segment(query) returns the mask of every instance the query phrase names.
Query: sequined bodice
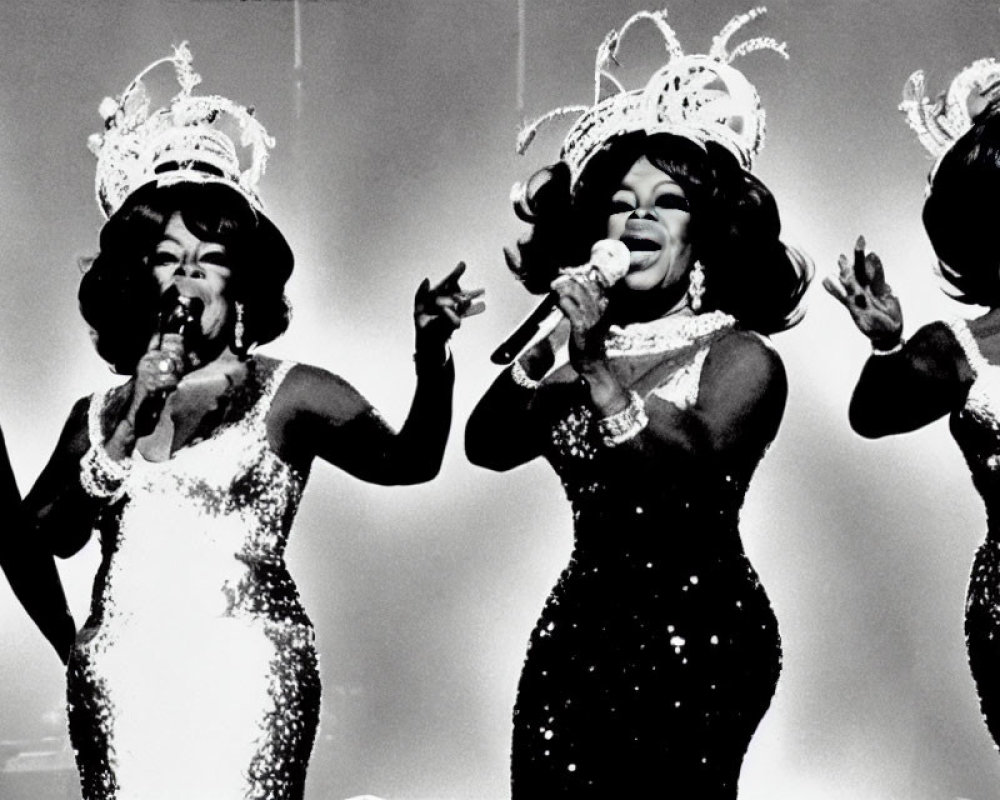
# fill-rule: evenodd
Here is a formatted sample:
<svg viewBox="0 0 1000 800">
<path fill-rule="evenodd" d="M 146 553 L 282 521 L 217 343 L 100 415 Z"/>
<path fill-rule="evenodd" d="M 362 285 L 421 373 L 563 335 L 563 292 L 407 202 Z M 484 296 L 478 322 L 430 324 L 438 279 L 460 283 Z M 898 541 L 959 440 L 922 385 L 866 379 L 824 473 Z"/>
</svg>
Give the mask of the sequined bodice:
<svg viewBox="0 0 1000 800">
<path fill-rule="evenodd" d="M 308 624 L 284 561 L 284 551 L 306 478 L 276 455 L 268 443 L 265 419 L 272 397 L 292 363 L 251 360 L 246 387 L 235 399 L 231 421 L 222 424 L 209 438 L 180 450 L 164 462 L 145 461 L 137 452 L 120 499 L 98 520 L 104 558 L 96 584 L 90 625 L 100 624 L 109 615 L 153 623 L 158 617 L 174 620 L 190 615 L 259 616 L 275 622 Z M 107 396 L 95 396 L 91 402 L 90 427 L 91 438 L 100 437 L 100 414 Z"/>
<path fill-rule="evenodd" d="M 254 357 L 248 363 L 247 380 L 220 403 L 221 421 L 207 438 L 180 449 L 164 462 L 150 462 L 136 453 L 119 492 L 98 517 L 103 559 L 95 582 L 91 616 L 76 639 L 67 674 L 70 730 L 85 800 L 174 800 L 181 797 L 227 800 L 301 800 L 319 712 L 320 684 L 313 631 L 284 562 L 284 550 L 306 478 L 271 450 L 265 422 L 274 395 L 292 364 Z M 102 441 L 101 417 L 110 393 L 91 398 L 89 430 L 92 443 Z"/>
<path fill-rule="evenodd" d="M 733 326 L 733 318 L 719 312 L 676 320 L 664 320 L 612 328 L 606 343 L 607 355 L 622 374 L 637 377 L 630 387 L 638 392 L 647 403 L 665 401 L 684 411 L 697 403 L 702 368 L 713 342 Z M 578 382 L 544 387 L 548 396 L 543 404 L 549 433 L 546 456 L 557 472 L 576 513 L 611 508 L 621 503 L 630 492 L 627 484 L 635 478 L 614 468 L 614 457 L 602 443 L 595 414 L 589 407 L 586 389 Z M 679 504 L 694 511 L 703 496 L 711 496 L 710 510 L 717 520 L 723 518 L 736 521 L 750 475 L 701 473 L 684 476 L 665 468 L 658 476 L 650 476 L 656 481 L 659 500 L 667 504 Z M 714 480 L 717 484 L 709 491 L 705 480 Z"/>
<path fill-rule="evenodd" d="M 965 355 L 974 375 L 964 406 L 953 414 L 950 421 L 951 431 L 967 462 L 975 485 L 984 501 L 991 524 L 991 531 L 995 531 L 1000 520 L 1000 366 L 991 364 L 983 356 L 965 321 L 954 321 L 949 324 Z"/>
</svg>

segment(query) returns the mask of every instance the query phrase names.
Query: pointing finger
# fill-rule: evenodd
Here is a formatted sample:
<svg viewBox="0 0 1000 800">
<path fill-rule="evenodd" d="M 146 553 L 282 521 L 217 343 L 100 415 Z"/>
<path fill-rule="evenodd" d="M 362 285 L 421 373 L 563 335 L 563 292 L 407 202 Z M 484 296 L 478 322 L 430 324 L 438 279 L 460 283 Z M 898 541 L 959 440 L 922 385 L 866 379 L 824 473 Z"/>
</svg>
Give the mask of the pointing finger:
<svg viewBox="0 0 1000 800">
<path fill-rule="evenodd" d="M 867 255 L 866 260 L 866 270 L 870 277 L 870 284 L 873 292 L 876 296 L 880 296 L 885 293 L 886 287 L 884 269 L 882 264 L 878 255 L 873 252 Z"/>
<path fill-rule="evenodd" d="M 866 243 L 863 236 L 859 236 L 856 241 L 854 251 L 854 276 L 859 285 L 863 285 L 866 283 L 865 264 L 865 253 Z"/>
<path fill-rule="evenodd" d="M 438 284 L 434 288 L 434 292 L 452 292 L 458 290 L 458 283 L 460 278 L 466 269 L 466 265 L 464 261 L 460 261 L 452 271 Z"/>
</svg>

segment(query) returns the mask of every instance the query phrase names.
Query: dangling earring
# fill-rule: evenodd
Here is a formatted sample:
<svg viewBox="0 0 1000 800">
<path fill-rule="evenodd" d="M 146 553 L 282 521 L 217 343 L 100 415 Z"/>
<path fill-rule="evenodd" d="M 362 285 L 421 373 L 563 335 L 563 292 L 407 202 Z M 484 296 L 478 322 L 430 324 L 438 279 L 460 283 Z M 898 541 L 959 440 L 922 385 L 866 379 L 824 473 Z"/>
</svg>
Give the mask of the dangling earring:
<svg viewBox="0 0 1000 800">
<path fill-rule="evenodd" d="M 243 338 L 245 334 L 244 313 L 244 306 L 242 302 L 238 301 L 234 303 L 235 308 L 236 318 L 233 331 L 233 340 L 234 348 L 239 355 L 245 352 Z"/>
<path fill-rule="evenodd" d="M 700 262 L 696 260 L 689 271 L 689 286 L 688 291 L 689 305 L 693 312 L 698 312 L 702 304 L 702 297 L 705 291 L 704 287 L 705 275 L 704 269 Z"/>
</svg>

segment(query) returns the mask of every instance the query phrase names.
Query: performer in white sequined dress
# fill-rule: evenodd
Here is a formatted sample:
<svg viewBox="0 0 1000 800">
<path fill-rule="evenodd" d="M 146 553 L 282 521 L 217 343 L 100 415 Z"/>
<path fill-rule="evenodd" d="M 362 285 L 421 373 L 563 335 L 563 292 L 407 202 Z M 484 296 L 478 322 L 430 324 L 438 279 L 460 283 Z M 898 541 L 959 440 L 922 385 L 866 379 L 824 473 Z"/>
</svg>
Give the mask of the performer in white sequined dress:
<svg viewBox="0 0 1000 800">
<path fill-rule="evenodd" d="M 903 315 L 897 298 L 887 283 L 880 259 L 859 237 L 853 259 L 841 255 L 839 275 L 823 280 L 827 290 L 846 307 L 859 330 L 871 340 L 872 354 L 863 368 L 850 405 L 850 422 L 855 431 L 870 438 L 913 431 L 946 416 L 987 509 L 988 535 L 976 554 L 967 595 L 965 625 L 969 662 L 978 690 L 982 713 L 995 744 L 1000 748 L 1000 514 L 1000 250 L 990 232 L 996 228 L 996 204 L 1000 194 L 1000 62 L 985 58 L 970 65 L 954 79 L 949 90 L 933 102 L 924 97 L 923 73 L 913 73 L 905 87 L 901 108 L 924 147 L 937 159 L 931 173 L 922 217 L 950 295 L 959 301 L 987 308 L 986 314 L 967 320 L 936 321 L 922 327 L 908 340 L 903 339 Z"/>
<path fill-rule="evenodd" d="M 320 685 L 312 627 L 284 562 L 285 545 L 312 462 L 317 456 L 366 481 L 402 485 L 430 480 L 439 468 L 450 426 L 453 365 L 445 344 L 461 319 L 482 309 L 477 293 L 459 290 L 460 267 L 434 289 L 425 281 L 414 298 L 417 386 L 408 420 L 397 434 L 346 381 L 322 370 L 249 353 L 284 332 L 289 318 L 283 290 L 294 261 L 284 238 L 263 213 L 255 190 L 270 140 L 250 114 L 223 98 L 194 96 L 189 54 L 184 46 L 152 68 L 175 68 L 182 90 L 158 111 L 140 79 L 117 101 L 105 100 L 106 131 L 92 143 L 98 156 L 98 197 L 109 218 L 101 232 L 100 250 L 81 281 L 80 302 L 101 356 L 119 372 L 134 376 L 125 383 L 76 404 L 50 461 L 25 502 L 33 539 L 64 558 L 78 551 L 96 528 L 103 550 L 89 619 L 76 635 L 56 578 L 48 588 L 63 604 L 43 630 L 58 629 L 53 642 L 68 665 L 69 719 L 85 800 L 294 800 L 301 797 L 319 713 Z M 220 124 L 227 117 L 243 134 L 230 140 Z M 236 157 L 243 145 L 249 152 L 245 169 Z"/>
<path fill-rule="evenodd" d="M 780 642 L 774 613 L 740 542 L 739 513 L 751 475 L 779 427 L 787 392 L 784 368 L 765 336 L 794 323 L 810 265 L 780 243 L 778 213 L 769 191 L 746 170 L 760 146 L 762 121 L 751 85 L 727 63 L 727 36 L 756 14 L 736 19 L 708 56 L 674 56 L 641 92 L 614 95 L 584 114 L 565 142 L 559 163 L 531 177 L 515 208 L 533 229 L 507 261 L 530 291 L 554 290 L 569 324 L 532 347 L 499 376 L 473 412 L 466 430 L 466 451 L 474 464 L 505 471 L 542 455 L 558 473 L 574 511 L 574 550 L 532 634 L 514 711 L 511 776 L 514 799 L 642 797 L 734 798 L 743 754 L 773 695 L 780 668 Z M 607 291 L 587 270 L 565 269 L 584 262 L 593 243 L 604 236 L 628 245 L 628 273 Z M 621 36 L 608 36 L 599 56 L 599 72 L 613 59 Z M 638 17 L 654 21 L 675 45 L 662 13 Z M 559 340 L 568 335 L 568 362 L 557 355 Z"/>
</svg>

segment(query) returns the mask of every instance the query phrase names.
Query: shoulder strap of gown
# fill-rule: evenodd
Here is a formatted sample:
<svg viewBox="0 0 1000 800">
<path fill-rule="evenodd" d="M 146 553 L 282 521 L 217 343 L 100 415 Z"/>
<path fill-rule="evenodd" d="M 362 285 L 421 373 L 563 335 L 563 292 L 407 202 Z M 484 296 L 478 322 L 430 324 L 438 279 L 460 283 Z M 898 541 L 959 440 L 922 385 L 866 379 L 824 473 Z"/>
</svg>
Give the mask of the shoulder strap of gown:
<svg viewBox="0 0 1000 800">
<path fill-rule="evenodd" d="M 102 411 L 105 405 L 108 395 L 111 390 L 95 392 L 91 395 L 87 415 L 88 435 L 91 445 L 96 445 L 102 443 L 104 439 L 101 417 Z"/>
<path fill-rule="evenodd" d="M 253 425 L 258 426 L 263 426 L 274 397 L 290 370 L 296 366 L 298 362 L 281 360 L 275 363 L 273 367 L 265 377 L 262 383 L 261 394 L 256 403 L 253 410 Z"/>
<path fill-rule="evenodd" d="M 975 377 L 978 376 L 987 363 L 980 350 L 978 345 L 969 328 L 967 320 L 962 319 L 953 319 L 947 323 L 963 351 Z"/>
</svg>

